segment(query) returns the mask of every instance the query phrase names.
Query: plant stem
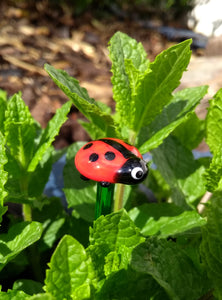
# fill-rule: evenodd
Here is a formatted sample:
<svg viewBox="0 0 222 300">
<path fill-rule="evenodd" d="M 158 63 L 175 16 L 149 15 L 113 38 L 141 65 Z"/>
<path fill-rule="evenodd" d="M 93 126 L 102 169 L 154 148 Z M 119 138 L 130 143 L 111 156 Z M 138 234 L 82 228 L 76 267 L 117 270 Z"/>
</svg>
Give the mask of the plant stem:
<svg viewBox="0 0 222 300">
<path fill-rule="evenodd" d="M 129 134 L 129 142 L 131 145 L 135 145 L 137 134 L 136 132 L 131 130 Z"/>
<path fill-rule="evenodd" d="M 28 221 L 31 222 L 32 220 L 32 213 L 31 206 L 28 204 L 23 204 L 22 209 L 23 207 L 23 215 L 24 221 Z"/>
<path fill-rule="evenodd" d="M 24 221 L 28 221 L 31 222 L 32 220 L 32 210 L 30 204 L 24 203 L 23 202 L 22 209 L 23 213 L 23 217 Z M 25 198 L 28 198 L 28 176 L 26 175 L 27 176 L 22 176 L 20 182 L 20 186 L 21 194 L 23 194 Z"/>
<path fill-rule="evenodd" d="M 117 184 L 116 189 L 115 197 L 114 202 L 114 213 L 122 208 L 123 208 L 123 197 L 124 195 L 125 185 L 121 184 Z M 132 145 L 134 145 L 136 140 L 137 133 L 133 131 L 131 131 L 129 135 L 129 143 Z"/>
<path fill-rule="evenodd" d="M 125 186 L 122 184 L 117 184 L 116 189 L 115 197 L 114 206 L 114 212 L 118 211 L 119 210 L 123 207 L 123 198 Z"/>
</svg>

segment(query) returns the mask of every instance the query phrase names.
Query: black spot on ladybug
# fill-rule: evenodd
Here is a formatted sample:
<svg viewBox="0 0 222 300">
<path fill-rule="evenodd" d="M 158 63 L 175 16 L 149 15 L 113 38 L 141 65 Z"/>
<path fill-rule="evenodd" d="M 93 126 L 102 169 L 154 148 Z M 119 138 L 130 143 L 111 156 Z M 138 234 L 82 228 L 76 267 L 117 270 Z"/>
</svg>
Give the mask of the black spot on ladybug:
<svg viewBox="0 0 222 300">
<path fill-rule="evenodd" d="M 133 153 L 131 152 L 121 144 L 118 142 L 114 140 L 107 139 L 103 138 L 105 139 L 101 139 L 99 140 L 111 146 L 122 154 L 126 159 L 130 158 L 135 155 L 131 154 Z"/>
<path fill-rule="evenodd" d="M 90 143 L 86 145 L 83 147 L 83 150 L 85 150 L 89 148 L 94 144 L 92 143 Z"/>
<path fill-rule="evenodd" d="M 110 151 L 109 151 L 105 153 L 105 159 L 110 161 L 114 160 L 116 156 L 114 152 Z"/>
<path fill-rule="evenodd" d="M 94 162 L 98 160 L 99 156 L 97 153 L 93 153 L 89 156 L 89 160 L 92 162 Z"/>
</svg>

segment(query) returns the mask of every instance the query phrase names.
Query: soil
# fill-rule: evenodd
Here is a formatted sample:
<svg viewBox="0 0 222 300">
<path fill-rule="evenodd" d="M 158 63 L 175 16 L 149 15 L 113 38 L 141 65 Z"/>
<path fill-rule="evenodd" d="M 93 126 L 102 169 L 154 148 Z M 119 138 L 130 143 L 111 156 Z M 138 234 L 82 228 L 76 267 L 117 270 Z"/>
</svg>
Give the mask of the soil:
<svg viewBox="0 0 222 300">
<path fill-rule="evenodd" d="M 110 71 L 111 65 L 107 48 L 108 41 L 116 31 L 121 31 L 142 42 L 151 62 L 158 53 L 169 47 L 172 43 L 157 31 L 153 29 L 146 28 L 139 23 L 127 17 L 123 18 L 114 14 L 104 14 L 102 19 L 91 12 L 86 12 L 77 18 L 68 7 L 60 7 L 54 8 L 50 7 L 47 1 L 26 1 L 27 3 L 16 1 L 1 1 L 0 6 L 0 88 L 7 91 L 9 97 L 20 90 L 25 102 L 29 107 L 33 116 L 44 128 L 60 106 L 68 100 L 63 93 L 53 82 L 44 70 L 44 64 L 48 63 L 57 68 L 63 69 L 78 80 L 82 86 L 86 87 L 90 96 L 108 104 L 114 108 L 114 103 L 112 97 L 112 88 L 110 80 L 111 75 Z M 55 149 L 62 148 L 78 140 L 89 140 L 88 136 L 78 123 L 78 119 L 84 118 L 74 106 L 66 123 L 62 127 L 59 135 L 54 142 Z"/>
</svg>

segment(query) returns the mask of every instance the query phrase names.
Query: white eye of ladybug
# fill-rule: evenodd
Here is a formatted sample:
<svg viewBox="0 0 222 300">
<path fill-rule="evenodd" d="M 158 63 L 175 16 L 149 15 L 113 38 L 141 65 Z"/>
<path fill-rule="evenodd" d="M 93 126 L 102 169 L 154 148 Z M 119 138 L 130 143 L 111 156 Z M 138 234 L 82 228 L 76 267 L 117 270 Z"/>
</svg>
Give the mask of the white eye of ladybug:
<svg viewBox="0 0 222 300">
<path fill-rule="evenodd" d="M 131 171 L 131 175 L 133 179 L 138 180 L 142 178 L 140 177 L 142 177 L 144 173 L 142 169 L 143 168 L 137 167 L 136 167 Z"/>
</svg>

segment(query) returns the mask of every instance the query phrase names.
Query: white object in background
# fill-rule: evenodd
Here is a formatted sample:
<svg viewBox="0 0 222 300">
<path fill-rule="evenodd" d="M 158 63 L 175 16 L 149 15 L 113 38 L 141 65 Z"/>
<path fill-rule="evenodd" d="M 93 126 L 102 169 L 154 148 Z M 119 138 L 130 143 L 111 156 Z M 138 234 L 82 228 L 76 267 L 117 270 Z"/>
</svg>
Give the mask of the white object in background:
<svg viewBox="0 0 222 300">
<path fill-rule="evenodd" d="M 188 27 L 198 33 L 200 33 L 206 36 L 210 37 L 214 36 L 216 37 L 222 35 L 222 0 L 195 0 L 194 3 L 194 7 L 190 14 L 188 16 L 188 21 L 187 23 Z"/>
</svg>

